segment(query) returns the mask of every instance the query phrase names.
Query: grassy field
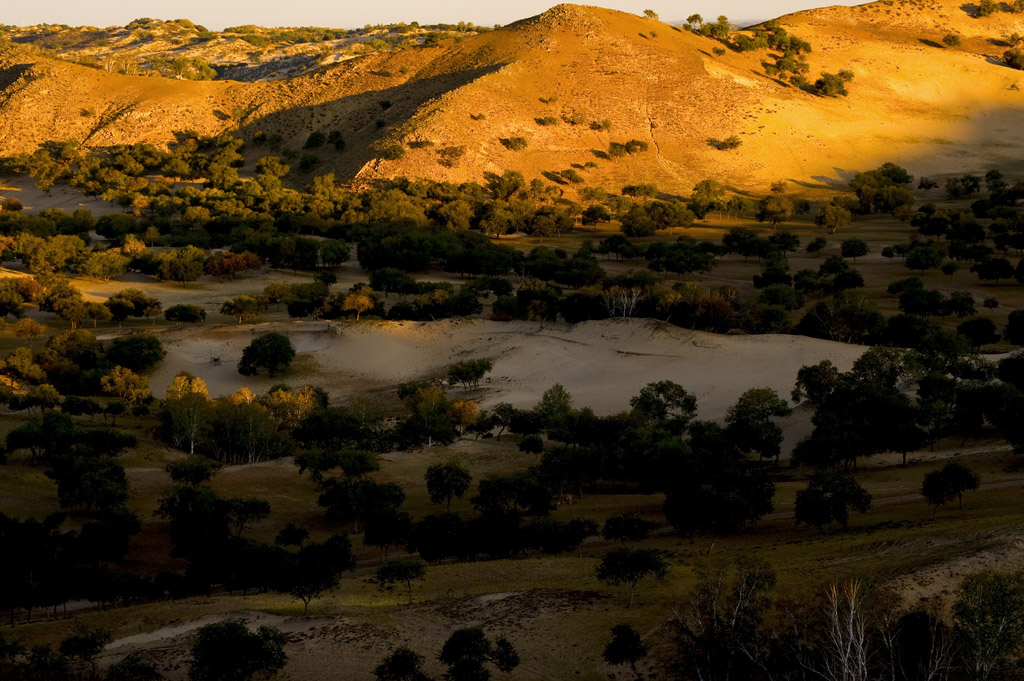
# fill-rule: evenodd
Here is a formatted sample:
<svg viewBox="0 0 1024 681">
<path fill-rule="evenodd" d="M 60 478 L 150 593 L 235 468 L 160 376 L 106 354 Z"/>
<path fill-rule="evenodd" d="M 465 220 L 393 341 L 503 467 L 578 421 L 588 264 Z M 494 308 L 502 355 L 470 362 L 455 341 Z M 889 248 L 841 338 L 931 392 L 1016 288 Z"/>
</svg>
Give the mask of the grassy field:
<svg viewBox="0 0 1024 681">
<path fill-rule="evenodd" d="M 662 550 L 672 565 L 666 579 L 641 582 L 634 607 L 627 610 L 627 589 L 603 586 L 593 575 L 598 560 L 614 546 L 595 539 L 584 544 L 581 558 L 574 555 L 430 566 L 425 582 L 414 586 L 415 604 L 406 606 L 402 592 L 382 593 L 371 580 L 380 555 L 353 537 L 360 566 L 303 617 L 299 601 L 274 594 L 225 594 L 97 612 L 86 607 L 73 618 L 17 625 L 3 634 L 26 644 L 57 641 L 80 626 L 108 628 L 117 639 L 105 663 L 135 649 L 160 662 L 171 680 L 183 678 L 188 632 L 211 618 L 239 614 L 276 623 L 291 635 L 289 678 L 314 681 L 331 678 L 315 661 L 321 653 L 346 659 L 346 678 L 369 679 L 372 667 L 395 646 L 405 642 L 431 658 L 451 629 L 475 623 L 511 637 L 525 661 L 511 679 L 605 679 L 612 673 L 599 656 L 611 625 L 627 621 L 643 632 L 654 654 L 652 671 L 671 654 L 671 636 L 665 624 L 693 583 L 693 566 L 704 561 L 730 561 L 739 556 L 762 556 L 779 571 L 778 596 L 799 601 L 814 600 L 828 582 L 857 578 L 908 601 L 948 606 L 959 579 L 983 567 L 1012 567 L 1022 558 L 1019 512 L 1024 473 L 1005 445 L 996 440 L 939 441 L 935 450 L 912 453 L 905 468 L 896 456 L 880 456 L 864 462 L 856 476 L 876 499 L 868 514 L 853 517 L 849 531 L 822 531 L 793 524 L 792 511 L 796 492 L 804 486 L 811 470 L 790 468 L 785 460 L 773 472 L 777 485 L 775 509 L 754 532 L 716 540 L 680 538 L 664 527 L 642 545 Z M 156 419 L 119 418 L 118 423 L 139 439 L 139 446 L 122 457 L 133 490 L 129 505 L 142 521 L 142 532 L 133 541 L 125 568 L 151 575 L 184 567 L 169 554 L 165 522 L 153 516 L 158 499 L 170 483 L 163 466 L 183 455 L 155 438 Z M 351 528 L 330 525 L 316 503 L 317 491 L 288 458 L 258 465 L 225 467 L 212 484 L 224 496 L 255 496 L 271 501 L 271 518 L 251 525 L 246 537 L 269 542 L 288 521 L 307 527 L 318 538 Z M 426 467 L 453 457 L 469 467 L 475 479 L 522 470 L 537 462 L 534 456 L 519 452 L 515 436 L 494 440 L 463 440 L 451 446 L 383 455 L 378 479 L 399 483 L 408 493 L 404 509 L 417 518 L 439 509 L 430 502 L 422 481 Z M 95 300 L 127 286 L 142 288 L 168 306 L 179 303 L 203 304 L 211 319 L 187 334 L 213 335 L 234 325 L 216 313 L 221 302 L 240 293 L 259 293 L 267 283 L 308 281 L 305 275 L 266 271 L 241 280 L 205 280 L 184 288 L 137 277 L 106 283 L 75 280 Z M 886 216 L 859 220 L 832 236 L 823 256 L 790 255 L 790 269 L 814 268 L 846 238 L 858 237 L 869 243 L 870 254 L 856 263 L 881 311 L 896 314 L 896 300 L 884 292 L 890 281 L 917 274 L 879 255 L 883 247 L 907 241 L 915 230 Z M 0 470 L 0 511 L 12 515 L 41 517 L 59 510 L 54 485 L 39 468 L 15 457 Z M 927 287 L 972 292 L 979 312 L 1003 327 L 1008 312 L 1024 305 L 1024 288 L 1014 283 L 988 284 L 963 268 L 950 277 L 933 271 L 922 276 Z M 967 496 L 963 509 L 944 507 L 935 512 L 919 495 L 922 477 L 952 456 L 961 456 L 982 475 L 984 488 Z M 634 510 L 660 520 L 661 495 L 594 493 L 554 512 L 555 519 L 588 518 L 600 522 L 617 513 Z M 747 296 L 756 295 L 750 278 L 761 270 L 759 262 L 728 255 L 709 276 L 687 278 L 711 286 L 731 284 Z M 730 226 L 746 226 L 766 235 L 769 228 L 749 221 L 712 218 L 704 224 L 638 242 L 675 239 L 682 234 L 717 241 Z M 586 240 L 598 241 L 618 231 L 609 225 L 543 240 L 543 246 L 573 251 Z M 160 321 L 101 326 L 96 333 L 105 338 L 130 331 L 168 332 L 172 326 Z M 784 226 L 806 243 L 822 232 L 805 217 Z M 367 278 L 354 261 L 338 269 L 340 289 Z M 27 342 L 38 350 L 44 340 L 25 341 L 1 332 L 0 353 Z M 612 274 L 643 268 L 645 263 L 601 260 Z M 23 422 L 26 415 L 0 415 L 0 437 Z M 282 381 L 310 381 L 317 367 L 301 365 Z M 527 251 L 540 243 L 537 239 L 521 237 L 500 240 Z M 460 283 L 460 277 L 435 271 L 420 278 Z M 469 514 L 472 491 L 451 510 Z M 285 322 L 284 310 L 269 310 L 265 321 Z M 33 314 L 57 331 L 62 326 L 47 315 Z M 980 306 L 990 296 L 1001 302 L 994 311 Z M 375 396 L 393 403 L 390 390 L 378 387 Z M 1011 348 L 1000 343 L 983 350 L 1000 353 Z M 67 526 L 75 527 L 85 519 L 71 515 Z M 954 327 L 958 320 L 946 318 L 938 323 Z"/>
<path fill-rule="evenodd" d="M 613 623 L 629 622 L 645 633 L 653 650 L 667 654 L 672 644 L 665 622 L 693 584 L 693 566 L 704 561 L 731 561 L 740 556 L 762 556 L 779 573 L 778 597 L 796 601 L 814 600 L 827 583 L 855 578 L 900 596 L 945 606 L 965 570 L 1004 566 L 1019 560 L 1019 507 L 1024 480 L 1013 457 L 996 441 L 977 441 L 960 448 L 958 442 L 942 442 L 936 450 L 913 453 L 906 468 L 892 455 L 867 460 L 857 478 L 874 495 L 875 505 L 866 515 L 853 517 L 848 532 L 795 526 L 791 514 L 795 492 L 803 487 L 810 470 L 777 467 L 776 509 L 755 532 L 728 538 L 680 538 L 665 528 L 641 544 L 661 550 L 672 565 L 665 580 L 645 580 L 638 588 L 636 605 L 627 610 L 628 589 L 604 586 L 593 576 L 598 559 L 615 545 L 593 540 L 584 545 L 581 557 L 570 555 L 430 566 L 425 581 L 414 586 L 414 604 L 407 607 L 403 591 L 381 592 L 372 580 L 379 553 L 354 540 L 360 566 L 324 599 L 314 602 L 306 619 L 297 600 L 274 594 L 226 595 L 140 605 L 125 609 L 82 612 L 73 619 L 21 624 L 3 633 L 25 644 L 56 641 L 81 626 L 107 628 L 119 639 L 106 660 L 137 648 L 166 666 L 173 680 L 181 670 L 189 630 L 228 613 L 268 619 L 290 633 L 290 678 L 319 679 L 311 656 L 325 648 L 345 657 L 352 678 L 368 678 L 373 665 L 398 643 L 407 643 L 427 654 L 440 646 L 450 629 L 474 623 L 512 638 L 525 662 L 511 678 L 607 678 L 599 647 Z M 225 495 L 258 496 L 272 502 L 272 517 L 253 525 L 246 536 L 268 542 L 285 522 L 301 523 L 318 536 L 345 529 L 324 522 L 313 485 L 287 459 L 253 466 L 228 467 L 214 479 L 213 488 Z M 140 439 L 140 447 L 125 457 L 133 489 L 132 507 L 143 521 L 143 532 L 134 540 L 127 567 L 151 574 L 182 566 L 166 558 L 168 546 L 162 523 L 151 516 L 158 496 L 170 484 L 162 465 L 182 455 L 148 438 L 153 422 L 125 422 Z M 407 490 L 406 508 L 415 518 L 435 511 L 422 486 L 422 474 L 430 463 L 455 457 L 470 467 L 476 477 L 521 470 L 534 462 L 534 456 L 519 453 L 513 436 L 499 441 L 462 441 L 451 447 L 385 455 L 378 478 L 398 483 Z M 40 515 L 57 510 L 53 487 L 38 468 L 14 460 L 0 477 L 0 510 L 17 515 Z M 935 512 L 918 494 L 923 475 L 959 453 L 983 476 L 983 490 L 968 494 L 963 509 L 944 507 Z M 658 516 L 661 496 L 596 493 L 554 511 L 554 518 L 586 517 L 599 521 L 626 510 Z M 471 507 L 466 499 L 453 502 L 453 512 L 468 512 Z"/>
</svg>

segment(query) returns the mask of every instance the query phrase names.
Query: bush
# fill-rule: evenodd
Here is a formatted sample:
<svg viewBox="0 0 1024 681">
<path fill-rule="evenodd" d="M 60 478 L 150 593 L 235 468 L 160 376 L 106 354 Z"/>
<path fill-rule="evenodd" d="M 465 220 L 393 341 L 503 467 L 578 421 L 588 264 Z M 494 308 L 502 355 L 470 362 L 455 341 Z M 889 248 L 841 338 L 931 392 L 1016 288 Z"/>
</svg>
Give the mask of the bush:
<svg viewBox="0 0 1024 681">
<path fill-rule="evenodd" d="M 536 123 L 541 126 L 557 126 L 559 123 L 559 119 L 553 116 L 546 116 L 542 117 L 535 118 Z"/>
<path fill-rule="evenodd" d="M 1003 56 L 1006 64 L 1012 68 L 1020 70 L 1024 70 L 1024 49 L 1018 48 L 1013 48 L 1005 52 Z"/>
<path fill-rule="evenodd" d="M 953 34 L 948 34 L 942 38 L 942 43 L 949 47 L 959 47 L 961 44 L 961 39 L 959 35 Z"/>
<path fill-rule="evenodd" d="M 310 172 L 320 164 L 320 161 L 318 157 L 312 154 L 305 154 L 300 157 L 298 167 L 301 172 Z"/>
<path fill-rule="evenodd" d="M 399 160 L 405 157 L 406 152 L 404 147 L 399 144 L 394 144 L 385 148 L 382 152 L 381 157 L 387 160 Z"/>
<path fill-rule="evenodd" d="M 526 139 L 518 135 L 517 137 L 505 138 L 500 139 L 501 144 L 506 148 L 512 151 L 520 151 L 526 148 L 528 144 Z"/>
<path fill-rule="evenodd" d="M 596 131 L 607 131 L 611 129 L 612 125 L 611 121 L 607 119 L 604 119 L 600 121 L 592 121 L 590 124 L 590 129 Z"/>
<path fill-rule="evenodd" d="M 742 146 L 742 139 L 735 135 L 733 135 L 723 140 L 720 140 L 715 138 L 711 138 L 707 141 L 710 146 L 718 150 L 732 150 Z"/>
<path fill-rule="evenodd" d="M 625 144 L 625 149 L 628 154 L 633 154 L 641 152 L 646 152 L 649 148 L 649 144 L 646 142 L 634 139 Z"/>
<path fill-rule="evenodd" d="M 303 147 L 305 149 L 311 149 L 321 147 L 326 141 L 326 136 L 323 132 L 315 131 L 309 135 Z"/>
<path fill-rule="evenodd" d="M 197 305 L 192 305 L 180 304 L 167 309 L 164 314 L 166 320 L 170 322 L 183 323 L 197 323 L 205 321 L 206 317 L 206 313 L 205 309 Z"/>
</svg>

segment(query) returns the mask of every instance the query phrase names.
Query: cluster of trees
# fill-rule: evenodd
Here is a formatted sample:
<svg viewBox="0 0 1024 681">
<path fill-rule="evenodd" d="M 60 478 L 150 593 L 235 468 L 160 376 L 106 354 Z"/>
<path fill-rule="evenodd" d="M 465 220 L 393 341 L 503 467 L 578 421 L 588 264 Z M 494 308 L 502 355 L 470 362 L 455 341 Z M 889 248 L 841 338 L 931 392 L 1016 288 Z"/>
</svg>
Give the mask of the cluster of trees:
<svg viewBox="0 0 1024 681">
<path fill-rule="evenodd" d="M 1024 610 L 1024 581 L 1020 575 L 985 571 L 965 578 L 956 590 L 950 618 L 919 603 L 903 609 L 899 597 L 854 581 L 826 586 L 822 599 L 792 605 L 773 595 L 777 578 L 771 566 L 758 559 L 741 559 L 733 565 L 723 563 L 697 566 L 697 584 L 684 604 L 674 612 L 673 625 L 679 670 L 684 678 L 703 679 L 753 678 L 900 679 L 1006 679 L 1024 649 L 1024 631 L 1020 621 Z M 613 646 L 606 650 L 605 659 L 613 664 L 634 664 L 644 658 L 646 649 L 625 631 L 613 632 Z"/>
<path fill-rule="evenodd" d="M 968 344 L 958 343 L 953 335 L 914 350 L 885 347 L 872 348 L 859 358 L 850 372 L 841 373 L 828 361 L 800 369 L 793 400 L 806 401 L 815 407 L 814 432 L 794 449 L 794 462 L 830 467 L 855 467 L 859 458 L 886 452 L 908 453 L 946 436 L 975 437 L 989 427 L 1019 450 L 1024 442 L 1024 435 L 1014 415 L 1022 403 L 1020 366 L 1024 360 L 1017 354 L 992 363 L 979 357 Z"/>
<path fill-rule="evenodd" d="M 311 602 L 336 585 L 341 574 L 355 566 L 350 540 L 346 534 L 334 534 L 322 542 L 310 542 L 308 531 L 293 525 L 284 526 L 272 545 L 250 540 L 243 535 L 247 526 L 267 518 L 271 510 L 269 502 L 256 498 L 223 498 L 207 484 L 220 465 L 201 457 L 190 457 L 168 465 L 168 470 L 174 483 L 159 499 L 156 515 L 167 520 L 172 546 L 172 555 L 189 561 L 184 576 L 170 573 L 162 578 L 176 596 L 207 591 L 214 585 L 221 585 L 231 590 L 271 590 L 291 595 L 302 602 L 305 612 Z"/>
</svg>

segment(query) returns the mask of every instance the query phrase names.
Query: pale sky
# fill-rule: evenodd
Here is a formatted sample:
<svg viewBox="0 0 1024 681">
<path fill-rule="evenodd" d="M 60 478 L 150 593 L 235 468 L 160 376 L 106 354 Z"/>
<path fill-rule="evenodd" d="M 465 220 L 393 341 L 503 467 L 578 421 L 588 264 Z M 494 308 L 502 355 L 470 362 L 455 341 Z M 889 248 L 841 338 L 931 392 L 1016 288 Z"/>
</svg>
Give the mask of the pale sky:
<svg viewBox="0 0 1024 681">
<path fill-rule="evenodd" d="M 381 0 L 356 2 L 351 0 L 149 0 L 0 0 L 0 23 L 18 25 L 49 23 L 105 27 L 124 24 L 141 17 L 164 19 L 187 18 L 212 30 L 220 30 L 226 26 L 249 24 L 268 26 L 315 26 L 337 28 L 356 28 L 368 24 L 418 21 L 422 23 L 455 23 L 466 20 L 481 25 L 505 24 L 540 13 L 558 2 L 551 0 L 520 0 L 516 2 L 500 2 L 473 0 Z M 662 21 L 677 22 L 695 12 L 712 19 L 723 13 L 736 23 L 752 23 L 790 12 L 828 4 L 836 4 L 835 0 L 818 2 L 806 0 L 688 0 L 684 3 L 657 0 L 606 0 L 589 3 L 639 14 L 648 8 L 658 12 Z M 841 2 L 848 5 L 860 3 Z"/>
</svg>

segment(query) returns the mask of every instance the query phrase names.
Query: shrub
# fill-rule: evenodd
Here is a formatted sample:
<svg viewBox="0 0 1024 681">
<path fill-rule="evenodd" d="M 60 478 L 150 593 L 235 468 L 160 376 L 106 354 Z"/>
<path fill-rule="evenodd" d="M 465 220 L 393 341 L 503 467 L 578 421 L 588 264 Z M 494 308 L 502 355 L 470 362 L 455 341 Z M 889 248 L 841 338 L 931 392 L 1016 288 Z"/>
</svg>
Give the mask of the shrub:
<svg viewBox="0 0 1024 681">
<path fill-rule="evenodd" d="M 1013 48 L 1005 52 L 1003 56 L 1006 64 L 1012 68 L 1020 70 L 1024 70 L 1024 49 L 1018 48 Z"/>
<path fill-rule="evenodd" d="M 961 44 L 961 39 L 959 35 L 953 34 L 946 34 L 942 39 L 943 44 L 949 47 L 959 47 Z"/>
<path fill-rule="evenodd" d="M 573 125 L 579 125 L 583 124 L 586 120 L 582 114 L 577 112 L 573 112 L 573 113 L 562 116 L 562 120 L 568 124 Z"/>
<path fill-rule="evenodd" d="M 405 157 L 406 152 L 404 147 L 399 144 L 394 144 L 385 148 L 382 152 L 382 158 L 389 160 L 399 160 Z"/>
<path fill-rule="evenodd" d="M 628 154 L 633 154 L 641 152 L 646 152 L 649 148 L 649 144 L 646 142 L 634 139 L 625 144 L 625 149 Z"/>
<path fill-rule="evenodd" d="M 459 161 L 466 153 L 466 146 L 449 146 L 438 150 L 439 162 L 440 165 L 451 168 L 457 166 Z"/>
<path fill-rule="evenodd" d="M 305 154 L 300 157 L 298 167 L 301 172 L 309 172 L 316 168 L 321 163 L 318 157 L 312 154 Z"/>
<path fill-rule="evenodd" d="M 315 131 L 308 136 L 303 148 L 306 149 L 311 149 L 323 146 L 327 139 L 325 134 L 319 131 Z"/>
<path fill-rule="evenodd" d="M 166 320 L 170 322 L 183 323 L 196 323 L 205 321 L 206 317 L 206 313 L 205 309 L 197 305 L 192 305 L 180 304 L 171 307 L 166 310 L 164 314 Z"/>
<path fill-rule="evenodd" d="M 592 121 L 590 124 L 590 129 L 597 131 L 607 131 L 611 129 L 612 125 L 611 121 L 607 119 L 604 119 L 600 121 Z"/>
<path fill-rule="evenodd" d="M 723 140 L 721 140 L 714 138 L 710 138 L 708 141 L 709 146 L 719 150 L 732 150 L 742 146 L 742 139 L 735 135 L 733 135 Z"/>
<path fill-rule="evenodd" d="M 520 136 L 508 138 L 502 138 L 499 140 L 504 147 L 512 151 L 520 151 L 524 149 L 528 146 L 526 139 Z"/>
<path fill-rule="evenodd" d="M 559 119 L 553 116 L 546 116 L 542 117 L 535 118 L 536 123 L 541 126 L 555 126 L 559 124 Z"/>
</svg>

